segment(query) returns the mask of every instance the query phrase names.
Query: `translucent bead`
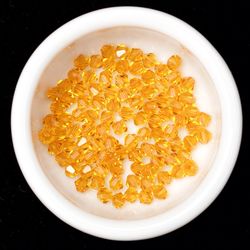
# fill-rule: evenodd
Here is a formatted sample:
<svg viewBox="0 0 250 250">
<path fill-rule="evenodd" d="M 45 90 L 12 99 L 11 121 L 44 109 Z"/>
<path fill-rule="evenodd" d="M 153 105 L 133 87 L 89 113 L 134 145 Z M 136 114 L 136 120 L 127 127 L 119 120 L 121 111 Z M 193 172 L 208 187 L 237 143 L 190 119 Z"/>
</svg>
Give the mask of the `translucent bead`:
<svg viewBox="0 0 250 250">
<path fill-rule="evenodd" d="M 150 99 L 156 97 L 158 93 L 158 89 L 152 86 L 145 86 L 146 87 L 143 87 L 142 91 L 142 95 L 145 99 L 146 98 Z"/>
<path fill-rule="evenodd" d="M 145 156 L 149 156 L 150 157 L 156 153 L 156 151 L 154 147 L 154 145 L 147 143 L 142 143 L 141 145 L 141 149 Z"/>
<path fill-rule="evenodd" d="M 111 165 L 110 168 L 110 172 L 114 175 L 119 176 L 123 174 L 124 170 L 122 166 L 116 165 Z"/>
<path fill-rule="evenodd" d="M 190 176 L 194 176 L 197 172 L 198 171 L 198 167 L 196 163 L 192 160 L 189 160 L 185 161 L 182 167 L 184 170 L 186 175 Z"/>
<path fill-rule="evenodd" d="M 121 102 L 122 102 L 126 101 L 129 97 L 129 93 L 128 89 L 123 88 L 125 89 L 120 89 L 118 93 L 118 96 Z M 131 108 L 125 107 L 124 106 L 125 110 L 127 110 Z"/>
<path fill-rule="evenodd" d="M 126 184 L 128 187 L 137 188 L 139 187 L 140 183 L 140 178 L 139 180 L 138 176 L 134 175 L 128 175 L 127 177 Z"/>
<path fill-rule="evenodd" d="M 73 69 L 69 71 L 68 74 L 68 79 L 72 81 L 74 83 L 76 83 L 81 82 L 82 78 L 81 73 L 82 72 L 76 69 Z"/>
<path fill-rule="evenodd" d="M 113 202 L 114 207 L 119 208 L 121 208 L 124 204 L 125 201 L 124 196 L 122 193 L 118 193 L 114 195 L 113 194 L 112 200 L 112 204 Z"/>
<path fill-rule="evenodd" d="M 121 59 L 124 59 L 128 56 L 129 50 L 127 46 L 123 44 L 121 44 L 117 46 L 116 49 L 116 56 Z"/>
<path fill-rule="evenodd" d="M 150 136 L 156 140 L 159 140 L 165 137 L 165 134 L 161 127 L 155 127 L 151 129 L 151 132 Z"/>
<path fill-rule="evenodd" d="M 105 58 L 107 58 L 114 57 L 115 55 L 115 47 L 111 45 L 104 45 L 101 49 L 102 56 Z"/>
<path fill-rule="evenodd" d="M 112 177 L 109 182 L 109 185 L 111 189 L 115 191 L 119 190 L 123 188 L 123 183 L 121 177 L 117 176 L 112 176 Z"/>
<path fill-rule="evenodd" d="M 97 195 L 98 198 L 104 203 L 105 203 L 109 202 L 112 198 L 112 192 L 108 189 L 104 187 L 103 187 L 99 189 Z"/>
<path fill-rule="evenodd" d="M 148 192 L 143 190 L 141 191 L 140 191 L 139 195 L 139 199 L 141 203 L 146 204 L 151 204 L 153 200 L 153 196 L 151 192 Z"/>
<path fill-rule="evenodd" d="M 131 74 L 135 75 L 139 75 L 143 73 L 145 69 L 144 68 L 143 62 L 141 61 L 135 61 L 137 62 L 133 62 L 130 66 L 129 69 Z"/>
<path fill-rule="evenodd" d="M 143 106 L 144 102 L 144 98 L 140 96 L 134 96 L 131 98 L 127 99 L 127 101 L 129 104 L 131 108 L 141 110 L 141 109 Z"/>
<path fill-rule="evenodd" d="M 113 78 L 111 71 L 107 70 L 102 71 L 99 75 L 99 80 L 100 82 L 104 82 L 111 83 Z"/>
<path fill-rule="evenodd" d="M 196 146 L 197 142 L 197 138 L 193 136 L 188 136 L 190 135 L 186 136 L 183 140 L 184 146 L 188 151 L 190 151 Z"/>
<path fill-rule="evenodd" d="M 86 68 L 87 67 L 89 62 L 89 58 L 83 55 L 79 55 L 74 61 L 74 63 L 75 67 L 80 69 L 82 70 Z"/>
<path fill-rule="evenodd" d="M 175 69 L 179 67 L 181 64 L 181 59 L 178 55 L 174 55 L 169 58 L 167 63 L 168 65 L 171 69 Z"/>
<path fill-rule="evenodd" d="M 116 71 L 121 74 L 126 73 L 129 69 L 129 64 L 127 60 L 121 60 L 117 62 L 116 65 Z"/>
<path fill-rule="evenodd" d="M 66 176 L 73 178 L 77 176 L 77 173 L 74 167 L 70 166 L 68 166 L 65 168 L 65 172 Z"/>
<path fill-rule="evenodd" d="M 148 71 L 144 71 L 146 72 L 142 74 L 142 80 L 147 84 L 153 84 L 155 81 L 155 73 L 151 70 L 146 70 Z"/>
<path fill-rule="evenodd" d="M 156 74 L 163 77 L 164 75 L 164 77 L 170 74 L 172 71 L 168 66 L 169 65 L 163 64 L 159 64 L 155 66 Z"/>
<path fill-rule="evenodd" d="M 114 58 L 115 57 L 112 57 L 108 58 L 103 58 L 102 63 L 102 67 L 105 71 L 109 71 L 112 74 L 115 70 L 116 66 L 116 62 Z"/>
<path fill-rule="evenodd" d="M 93 176 L 90 184 L 90 188 L 98 190 L 99 189 L 103 187 L 104 187 L 105 183 L 104 177 L 103 179 L 101 176 Z"/>
<path fill-rule="evenodd" d="M 200 143 L 205 144 L 206 144 L 211 140 L 212 136 L 211 134 L 207 129 L 203 128 L 199 128 L 198 130 L 193 131 L 194 136 L 195 136 Z"/>
<path fill-rule="evenodd" d="M 143 83 L 141 79 L 137 78 L 132 78 L 130 81 L 130 87 L 133 89 L 137 90 L 137 91 L 141 89 L 142 89 L 143 85 Z"/>
<path fill-rule="evenodd" d="M 122 107 L 120 111 L 121 118 L 122 117 L 124 120 L 128 120 L 132 118 L 134 114 L 134 112 L 131 108 L 127 107 Z"/>
<path fill-rule="evenodd" d="M 144 112 L 139 112 L 135 115 L 134 120 L 135 125 L 142 125 L 146 123 L 147 122 L 146 115 Z"/>
<path fill-rule="evenodd" d="M 134 134 L 130 134 L 126 135 L 124 142 L 125 140 L 125 145 L 129 145 L 135 141 L 136 139 L 136 135 Z"/>
<path fill-rule="evenodd" d="M 113 120 L 113 116 L 114 114 L 112 112 L 108 111 L 103 111 L 101 114 L 100 121 L 101 119 L 101 122 L 107 123 L 111 123 Z"/>
<path fill-rule="evenodd" d="M 138 194 L 135 188 L 131 187 L 129 187 L 126 191 L 124 195 L 126 201 L 131 202 L 129 203 L 134 203 L 137 199 L 138 198 Z"/>
<path fill-rule="evenodd" d="M 152 53 L 148 53 L 150 54 L 146 54 L 143 58 L 143 63 L 146 68 L 150 68 L 153 67 L 157 64 L 157 60 L 155 55 Z"/>
<path fill-rule="evenodd" d="M 160 184 L 156 185 L 155 185 L 153 189 L 154 197 L 158 199 L 166 199 L 167 197 L 167 191 L 164 185 Z"/>
<path fill-rule="evenodd" d="M 89 174 L 86 174 L 81 177 L 75 181 L 76 190 L 79 192 L 85 192 L 88 188 L 89 184 L 91 180 L 91 173 L 87 173 Z"/>
<path fill-rule="evenodd" d="M 141 186 L 142 190 L 149 192 L 153 191 L 152 190 L 153 185 L 152 181 L 148 178 L 143 177 L 141 181 Z"/>
<path fill-rule="evenodd" d="M 203 112 L 200 112 L 198 116 L 198 121 L 201 126 L 207 127 L 211 121 L 211 116 Z"/>
<path fill-rule="evenodd" d="M 148 120 L 148 123 L 150 128 L 154 128 L 161 127 L 161 125 L 163 122 L 164 121 L 161 116 L 157 115 L 154 115 L 154 114 L 150 116 Z"/>
<path fill-rule="evenodd" d="M 128 59 L 132 61 L 138 61 L 142 60 L 143 56 L 143 53 L 141 49 L 136 48 L 132 48 L 129 55 L 128 54 Z"/>
<path fill-rule="evenodd" d="M 186 91 L 190 93 L 192 93 L 194 88 L 195 80 L 191 77 L 185 77 L 187 78 L 183 78 L 181 85 L 183 93 L 184 92 L 186 92 Z"/>
<path fill-rule="evenodd" d="M 145 127 L 141 128 L 140 128 L 137 133 L 137 134 L 140 138 L 141 136 L 143 140 L 148 140 L 151 133 L 150 129 Z M 136 122 L 135 124 L 137 125 Z"/>
<path fill-rule="evenodd" d="M 100 68 L 102 65 L 102 57 L 99 55 L 94 55 L 90 57 L 90 61 L 89 63 L 90 67 L 96 69 L 96 68 Z"/>
<path fill-rule="evenodd" d="M 120 120 L 122 121 L 119 121 L 113 124 L 112 127 L 115 133 L 115 134 L 120 135 L 127 131 L 127 127 L 125 122 L 123 121 L 125 120 Z"/>
<path fill-rule="evenodd" d="M 136 162 L 131 165 L 131 170 L 136 176 L 140 176 L 143 170 L 143 165 L 140 163 L 136 163 Z"/>
<path fill-rule="evenodd" d="M 163 171 L 159 172 L 157 176 L 159 183 L 165 184 L 163 185 L 170 184 L 172 180 L 172 179 L 171 175 L 166 171 Z"/>
</svg>

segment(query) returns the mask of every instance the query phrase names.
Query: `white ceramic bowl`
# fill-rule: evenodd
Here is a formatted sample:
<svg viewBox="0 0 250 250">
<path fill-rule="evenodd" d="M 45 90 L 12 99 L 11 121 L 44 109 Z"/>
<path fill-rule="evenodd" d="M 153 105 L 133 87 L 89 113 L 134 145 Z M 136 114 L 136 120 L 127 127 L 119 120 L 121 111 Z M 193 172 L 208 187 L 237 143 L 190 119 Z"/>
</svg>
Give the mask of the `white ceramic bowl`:
<svg viewBox="0 0 250 250">
<path fill-rule="evenodd" d="M 229 177 L 235 163 L 240 146 L 242 127 L 242 116 L 240 100 L 234 80 L 226 64 L 217 52 L 205 38 L 190 26 L 175 17 L 158 11 L 135 7 L 117 7 L 95 11 L 79 17 L 67 23 L 50 35 L 35 51 L 24 68 L 17 85 L 13 102 L 11 122 L 14 147 L 20 167 L 29 185 L 40 200 L 58 217 L 75 228 L 87 233 L 104 238 L 118 240 L 129 240 L 144 239 L 164 234 L 179 228 L 193 219 L 206 209 L 221 191 Z M 141 47 L 144 51 L 156 53 L 160 60 L 165 61 L 171 54 L 178 53 L 183 59 L 182 71 L 184 75 L 192 75 L 196 80 L 195 94 L 200 108 L 204 111 L 211 114 L 213 119 L 209 128 L 213 134 L 213 140 L 207 145 L 198 147 L 193 156 L 200 166 L 197 176 L 175 181 L 169 188 L 169 198 L 164 201 L 157 201 L 148 206 L 137 203 L 128 205 L 121 209 L 115 209 L 109 204 L 101 204 L 95 197 L 95 192 L 79 193 L 75 191 L 72 179 L 65 177 L 64 172 L 47 152 L 47 148 L 38 141 L 37 134 L 42 125 L 41 120 L 44 115 L 49 112 L 49 103 L 44 94 L 47 88 L 63 77 L 72 64 L 72 60 L 80 53 L 92 54 L 97 52 L 100 47 L 107 43 L 125 43 L 132 47 Z"/>
</svg>

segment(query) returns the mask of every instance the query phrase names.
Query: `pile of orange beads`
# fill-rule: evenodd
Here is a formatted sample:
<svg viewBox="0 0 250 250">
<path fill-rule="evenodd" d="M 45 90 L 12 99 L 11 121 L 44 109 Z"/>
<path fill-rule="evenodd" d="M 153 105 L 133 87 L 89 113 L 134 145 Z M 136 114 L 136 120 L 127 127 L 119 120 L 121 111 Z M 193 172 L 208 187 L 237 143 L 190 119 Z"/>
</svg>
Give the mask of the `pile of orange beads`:
<svg viewBox="0 0 250 250">
<path fill-rule="evenodd" d="M 198 110 L 193 93 L 195 80 L 191 77 L 182 77 L 178 69 L 181 64 L 181 58 L 177 55 L 171 56 L 166 63 L 159 62 L 153 53 L 145 54 L 140 48 L 129 48 L 124 45 L 103 45 L 100 54 L 91 56 L 79 55 L 74 61 L 74 67 L 68 73 L 67 78 L 58 82 L 56 86 L 48 90 L 47 95 L 51 101 L 50 112 L 43 120 L 43 126 L 39 133 L 39 140 L 48 146 L 48 152 L 54 156 L 59 165 L 65 168 L 66 175 L 75 179 L 75 184 L 77 191 L 84 192 L 90 189 L 97 189 L 97 196 L 102 202 L 106 203 L 111 201 L 116 208 L 122 207 L 127 201 L 132 203 L 138 200 L 145 204 L 149 204 L 155 199 L 165 199 L 167 195 L 166 185 L 170 184 L 173 178 L 179 178 L 196 175 L 198 165 L 192 160 L 191 153 L 198 143 L 207 144 L 211 138 L 211 133 L 206 129 L 211 119 L 209 115 Z M 137 129 L 137 133 L 129 133 L 129 127 L 131 123 Z M 183 138 L 179 133 L 184 130 L 188 134 Z M 123 162 L 127 162 L 129 166 L 125 167 Z"/>
</svg>

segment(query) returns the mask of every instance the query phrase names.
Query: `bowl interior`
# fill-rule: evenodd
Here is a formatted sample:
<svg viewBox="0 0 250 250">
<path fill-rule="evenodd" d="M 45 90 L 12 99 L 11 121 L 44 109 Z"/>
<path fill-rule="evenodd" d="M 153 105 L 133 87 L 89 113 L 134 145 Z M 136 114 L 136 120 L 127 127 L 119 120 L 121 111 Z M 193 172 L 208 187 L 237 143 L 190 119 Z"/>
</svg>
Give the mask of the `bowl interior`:
<svg viewBox="0 0 250 250">
<path fill-rule="evenodd" d="M 157 215 L 167 211 L 181 203 L 186 199 L 197 189 L 208 172 L 212 165 L 219 145 L 221 125 L 221 112 L 220 103 L 215 85 L 211 80 L 206 70 L 206 65 L 202 65 L 192 52 L 185 48 L 185 46 L 172 38 L 164 34 L 150 30 L 136 27 L 115 27 L 109 29 L 101 30 L 85 35 L 68 45 L 53 58 L 51 60 L 42 74 L 38 83 L 34 95 L 31 113 L 31 125 L 34 148 L 42 169 L 50 181 L 58 191 L 62 195 L 76 206 L 89 213 L 106 218 L 115 219 L 132 220 L 145 218 Z M 183 61 L 181 68 L 182 74 L 186 76 L 192 76 L 196 79 L 195 94 L 199 108 L 212 116 L 212 121 L 209 128 L 213 135 L 212 141 L 206 145 L 199 145 L 192 155 L 194 160 L 199 164 L 199 170 L 196 176 L 173 181 L 168 187 L 169 197 L 163 201 L 159 201 L 155 200 L 151 205 L 143 205 L 138 202 L 131 204 L 127 204 L 121 209 L 116 209 L 110 204 L 103 204 L 97 200 L 95 191 L 89 191 L 85 193 L 78 193 L 75 189 L 74 184 L 74 180 L 65 176 L 64 171 L 56 162 L 53 157 L 48 154 L 47 147 L 41 144 L 38 139 L 38 132 L 42 125 L 42 118 L 50 112 L 49 107 L 50 103 L 45 94 L 48 88 L 56 84 L 58 80 L 65 78 L 67 71 L 72 67 L 74 58 L 81 53 L 89 55 L 99 53 L 100 46 L 111 43 L 114 44 L 124 43 L 131 47 L 138 47 L 144 50 L 144 52 L 151 52 L 155 53 L 160 61 L 166 62 L 167 58 L 173 54 L 178 54 L 182 57 Z"/>
</svg>

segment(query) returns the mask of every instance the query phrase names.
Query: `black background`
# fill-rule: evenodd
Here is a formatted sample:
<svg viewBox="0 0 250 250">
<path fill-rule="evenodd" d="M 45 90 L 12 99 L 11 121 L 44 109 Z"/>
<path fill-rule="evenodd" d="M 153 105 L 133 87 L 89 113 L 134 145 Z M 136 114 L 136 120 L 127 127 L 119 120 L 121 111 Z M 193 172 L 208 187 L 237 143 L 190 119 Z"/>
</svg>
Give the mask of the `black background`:
<svg viewBox="0 0 250 250">
<path fill-rule="evenodd" d="M 249 198 L 248 173 L 249 163 L 247 159 L 247 144 L 249 137 L 247 114 L 249 94 L 249 70 L 250 42 L 249 37 L 250 29 L 248 17 L 250 9 L 244 1 L 183 1 L 170 0 L 166 1 L 95 1 L 52 1 L 48 3 L 35 1 L 2 1 L 0 3 L 0 91 L 2 107 L 0 119 L 1 125 L 0 135 L 1 139 L 0 162 L 0 249 L 91 249 L 98 246 L 102 249 L 122 249 L 134 247 L 139 248 L 149 246 L 161 249 L 178 249 L 182 247 L 186 249 L 218 249 L 222 248 L 244 249 L 249 248 L 250 230 L 248 204 Z M 203 34 L 215 47 L 223 57 L 234 75 L 242 100 L 244 119 L 244 130 L 242 144 L 239 157 L 232 175 L 223 191 L 211 206 L 197 218 L 187 225 L 167 235 L 149 240 L 133 242 L 118 242 L 99 239 L 81 232 L 65 224 L 50 212 L 34 195 L 23 177 L 16 161 L 11 141 L 10 126 L 10 114 L 12 98 L 18 77 L 24 65 L 37 46 L 52 32 L 66 22 L 82 14 L 101 8 L 121 5 L 131 5 L 149 7 L 169 13 L 187 22 Z M 249 246 L 243 246 L 245 242 Z"/>
</svg>

